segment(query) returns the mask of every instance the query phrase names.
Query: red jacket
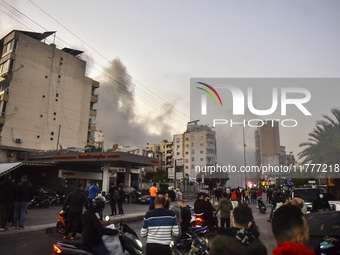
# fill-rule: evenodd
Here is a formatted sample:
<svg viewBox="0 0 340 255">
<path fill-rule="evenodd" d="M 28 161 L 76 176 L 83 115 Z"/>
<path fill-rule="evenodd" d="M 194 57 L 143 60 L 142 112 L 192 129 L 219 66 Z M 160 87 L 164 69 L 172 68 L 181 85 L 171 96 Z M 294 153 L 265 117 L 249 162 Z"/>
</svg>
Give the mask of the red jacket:
<svg viewBox="0 0 340 255">
<path fill-rule="evenodd" d="M 236 189 L 235 191 L 231 191 L 231 200 L 233 201 L 237 201 L 237 198 L 238 200 Z"/>
<path fill-rule="evenodd" d="M 272 255 L 316 255 L 314 251 L 305 246 L 301 244 L 288 242 L 285 242 L 281 244 L 277 246 L 276 246 L 272 253 Z"/>
<path fill-rule="evenodd" d="M 263 191 L 260 189 L 257 191 L 257 193 L 256 197 L 262 196 Z"/>
</svg>

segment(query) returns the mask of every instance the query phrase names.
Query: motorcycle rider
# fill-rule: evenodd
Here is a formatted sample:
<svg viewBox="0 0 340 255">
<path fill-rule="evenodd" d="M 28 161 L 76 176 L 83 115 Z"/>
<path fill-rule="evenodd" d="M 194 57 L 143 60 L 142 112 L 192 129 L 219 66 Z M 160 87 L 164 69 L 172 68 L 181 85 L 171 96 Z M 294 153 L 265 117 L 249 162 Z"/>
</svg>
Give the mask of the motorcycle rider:
<svg viewBox="0 0 340 255">
<path fill-rule="evenodd" d="M 194 213 L 196 214 L 200 214 L 204 213 L 204 193 L 199 193 L 197 197 L 197 199 L 194 204 Z"/>
<path fill-rule="evenodd" d="M 77 183 L 77 189 L 69 194 L 67 197 L 63 206 L 63 210 L 64 212 L 68 206 L 68 218 L 66 227 L 65 231 L 65 235 L 63 238 L 64 240 L 68 239 L 68 235 L 71 230 L 72 226 L 73 227 L 71 240 L 74 240 L 75 236 L 79 229 L 81 222 L 81 218 L 83 207 L 84 205 L 87 210 L 89 206 L 88 204 L 88 200 L 85 194 L 82 190 L 82 185 L 81 183 Z"/>
<path fill-rule="evenodd" d="M 210 201 L 210 197 L 211 198 L 207 193 L 204 197 L 204 202 L 205 200 L 204 207 L 204 218 L 208 224 L 209 229 L 212 230 L 217 224 L 217 219 L 215 215 L 214 216 L 214 211 L 216 210 Z"/>
<path fill-rule="evenodd" d="M 83 227 L 82 236 L 84 245 L 90 248 L 95 251 L 99 255 L 108 255 L 110 254 L 104 244 L 102 238 L 103 235 L 115 235 L 122 232 L 121 230 L 111 229 L 104 227 L 102 221 L 98 218 L 97 214 L 101 214 L 105 207 L 105 198 L 99 194 L 93 201 L 93 207 L 86 211 L 82 216 L 82 223 Z"/>
</svg>

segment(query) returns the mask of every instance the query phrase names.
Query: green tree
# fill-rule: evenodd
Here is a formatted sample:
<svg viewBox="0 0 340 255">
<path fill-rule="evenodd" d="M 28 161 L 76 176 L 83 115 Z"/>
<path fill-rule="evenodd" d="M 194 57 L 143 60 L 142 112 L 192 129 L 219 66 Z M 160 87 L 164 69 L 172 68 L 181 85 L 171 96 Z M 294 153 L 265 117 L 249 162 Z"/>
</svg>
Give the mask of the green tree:
<svg viewBox="0 0 340 255">
<path fill-rule="evenodd" d="M 168 182 L 169 181 L 168 176 L 166 171 L 162 170 L 159 170 L 155 172 L 147 172 L 144 176 L 142 180 L 144 181 L 142 182 L 150 182 L 148 181 L 154 182 L 158 182 L 166 180 L 164 181 Z"/>
<path fill-rule="evenodd" d="M 309 132 L 309 137 L 308 142 L 302 143 L 301 142 L 300 147 L 305 147 L 305 149 L 298 154 L 299 158 L 303 160 L 302 163 L 326 164 L 329 165 L 340 164 L 340 108 L 333 108 L 330 112 L 334 115 L 334 119 L 326 115 L 322 115 L 324 119 L 316 122 L 316 126 L 310 134 Z M 337 197 L 339 200 L 340 183 L 340 179 L 335 179 L 334 182 L 336 189 L 337 193 Z"/>
</svg>

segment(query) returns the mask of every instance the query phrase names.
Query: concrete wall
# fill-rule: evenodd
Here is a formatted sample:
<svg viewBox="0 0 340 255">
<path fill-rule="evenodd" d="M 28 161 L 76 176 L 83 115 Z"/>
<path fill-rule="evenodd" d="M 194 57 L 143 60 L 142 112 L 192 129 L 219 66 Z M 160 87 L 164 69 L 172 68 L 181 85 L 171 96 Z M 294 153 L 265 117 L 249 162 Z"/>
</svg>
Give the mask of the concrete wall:
<svg viewBox="0 0 340 255">
<path fill-rule="evenodd" d="M 88 122 L 90 105 L 92 82 L 90 78 L 85 77 L 85 71 L 86 63 L 70 54 L 57 49 L 52 45 L 45 44 L 24 34 L 20 34 L 16 52 L 16 57 L 13 68 L 13 77 L 10 88 L 9 99 L 6 114 L 6 120 L 2 132 L 1 145 L 46 150 L 57 149 L 58 133 L 60 129 L 60 136 L 59 143 L 63 148 L 72 147 L 82 148 L 86 145 L 87 141 Z M 17 138 L 21 139 L 21 143 L 16 142 Z"/>
</svg>

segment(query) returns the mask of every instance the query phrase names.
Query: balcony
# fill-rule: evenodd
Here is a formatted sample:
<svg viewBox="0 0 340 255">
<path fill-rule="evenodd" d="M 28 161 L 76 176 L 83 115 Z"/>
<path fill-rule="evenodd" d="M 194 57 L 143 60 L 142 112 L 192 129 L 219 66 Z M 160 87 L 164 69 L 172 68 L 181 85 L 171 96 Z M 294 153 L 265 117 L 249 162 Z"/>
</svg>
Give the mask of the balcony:
<svg viewBox="0 0 340 255">
<path fill-rule="evenodd" d="M 5 93 L 1 94 L 0 95 L 0 101 L 3 101 L 8 102 L 9 98 L 9 95 Z"/>
<path fill-rule="evenodd" d="M 4 114 L 1 114 L 0 117 L 0 125 L 3 125 L 5 122 L 6 118 Z"/>
<path fill-rule="evenodd" d="M 98 95 L 96 94 L 92 94 L 91 97 L 91 102 L 96 103 L 98 102 Z"/>
<path fill-rule="evenodd" d="M 89 115 L 93 116 L 97 116 L 97 110 L 95 109 L 90 109 Z"/>
<path fill-rule="evenodd" d="M 92 131 L 96 131 L 96 126 L 94 125 L 89 125 L 89 130 Z"/>
<path fill-rule="evenodd" d="M 12 52 L 6 55 L 0 59 L 0 64 L 2 64 L 9 60 L 10 59 L 15 60 L 16 58 L 16 54 Z"/>
<path fill-rule="evenodd" d="M 13 77 L 13 73 L 9 72 L 6 73 L 4 73 L 0 75 L 0 85 L 6 85 L 6 82 L 8 86 Z"/>
<path fill-rule="evenodd" d="M 94 80 L 92 82 L 92 87 L 97 88 L 99 88 L 99 82 Z"/>
</svg>

